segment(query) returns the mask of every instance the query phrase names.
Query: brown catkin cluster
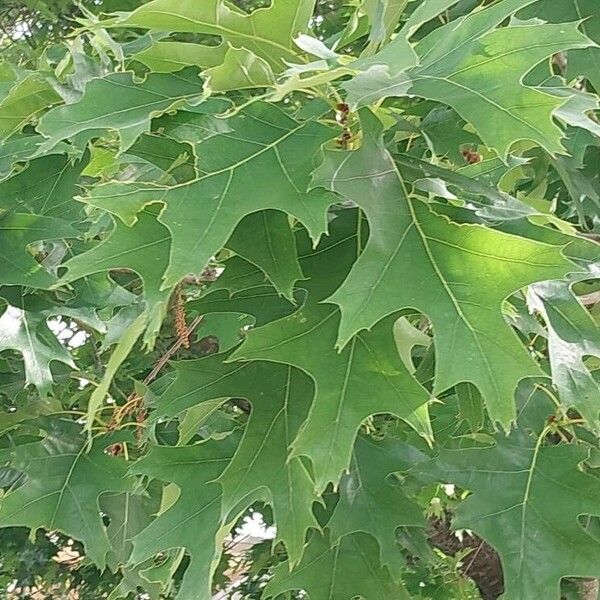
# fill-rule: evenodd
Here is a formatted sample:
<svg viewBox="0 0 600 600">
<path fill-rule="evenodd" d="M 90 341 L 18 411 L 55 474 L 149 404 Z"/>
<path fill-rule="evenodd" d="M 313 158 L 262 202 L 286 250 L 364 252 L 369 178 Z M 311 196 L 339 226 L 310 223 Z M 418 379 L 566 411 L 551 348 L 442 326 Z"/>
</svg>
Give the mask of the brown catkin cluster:
<svg viewBox="0 0 600 600">
<path fill-rule="evenodd" d="M 186 322 L 183 295 L 181 290 L 181 286 L 178 286 L 175 292 L 174 315 L 174 323 L 177 334 L 182 344 L 186 349 L 190 347 L 189 335 Z"/>
</svg>

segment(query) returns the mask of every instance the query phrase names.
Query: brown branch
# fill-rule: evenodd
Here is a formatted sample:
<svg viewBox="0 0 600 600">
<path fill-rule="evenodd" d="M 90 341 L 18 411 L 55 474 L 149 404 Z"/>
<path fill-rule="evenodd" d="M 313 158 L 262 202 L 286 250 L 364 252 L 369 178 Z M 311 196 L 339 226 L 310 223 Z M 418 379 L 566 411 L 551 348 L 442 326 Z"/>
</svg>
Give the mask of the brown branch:
<svg viewBox="0 0 600 600">
<path fill-rule="evenodd" d="M 147 385 L 155 379 L 164 366 L 181 347 L 184 343 L 184 339 L 178 338 L 175 342 L 158 361 L 150 373 L 144 378 L 143 383 Z M 192 321 L 187 329 L 187 334 L 188 338 L 193 332 L 203 319 L 202 315 L 198 316 Z"/>
<path fill-rule="evenodd" d="M 496 600 L 500 597 L 504 590 L 503 574 L 499 557 L 492 547 L 480 538 L 474 535 L 465 535 L 460 540 L 453 531 L 447 514 L 442 518 L 433 518 L 429 520 L 427 532 L 429 541 L 433 546 L 439 549 L 446 555 L 453 556 L 462 551 L 472 549 L 468 557 L 468 562 L 461 567 L 461 572 L 472 580 L 478 588 L 483 600 Z"/>
<path fill-rule="evenodd" d="M 141 431 L 141 427 L 146 415 L 146 411 L 141 409 L 142 396 L 134 392 L 129 395 L 125 404 L 116 409 L 108 427 L 109 430 L 114 430 L 122 421 L 128 415 L 137 411 L 136 421 L 138 422 L 138 436 Z M 143 380 L 144 386 L 155 380 L 159 373 L 169 360 L 173 357 L 183 344 L 183 340 L 180 336 L 174 343 L 160 358 L 147 376 Z M 201 322 L 204 316 L 200 315 L 192 321 L 187 329 L 188 338 Z"/>
</svg>

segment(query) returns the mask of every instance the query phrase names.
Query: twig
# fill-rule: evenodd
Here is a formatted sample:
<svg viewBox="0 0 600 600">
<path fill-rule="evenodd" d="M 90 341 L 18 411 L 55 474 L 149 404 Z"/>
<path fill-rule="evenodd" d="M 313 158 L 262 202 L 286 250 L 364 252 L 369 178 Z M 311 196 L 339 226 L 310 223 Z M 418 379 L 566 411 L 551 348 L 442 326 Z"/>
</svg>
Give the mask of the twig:
<svg viewBox="0 0 600 600">
<path fill-rule="evenodd" d="M 141 430 L 142 424 L 146 416 L 146 410 L 139 410 L 142 399 L 135 391 L 129 395 L 125 404 L 117 409 L 108 427 L 110 430 L 114 430 L 122 421 L 126 416 L 137 410 L 139 411 L 136 417 L 138 428 L 138 434 Z M 161 370 L 165 365 L 181 347 L 183 344 L 183 340 L 180 336 L 174 343 L 161 357 L 147 376 L 143 380 L 144 385 L 151 383 L 158 375 Z M 187 336 L 190 336 L 203 319 L 203 315 L 199 315 L 192 321 L 187 329 Z"/>
<path fill-rule="evenodd" d="M 148 384 L 155 379 L 162 368 L 179 349 L 180 349 L 184 342 L 184 339 L 178 338 L 175 342 L 158 361 L 150 373 L 144 378 L 143 383 Z M 203 319 L 202 314 L 193 320 L 187 329 L 187 335 L 190 336 Z"/>
</svg>

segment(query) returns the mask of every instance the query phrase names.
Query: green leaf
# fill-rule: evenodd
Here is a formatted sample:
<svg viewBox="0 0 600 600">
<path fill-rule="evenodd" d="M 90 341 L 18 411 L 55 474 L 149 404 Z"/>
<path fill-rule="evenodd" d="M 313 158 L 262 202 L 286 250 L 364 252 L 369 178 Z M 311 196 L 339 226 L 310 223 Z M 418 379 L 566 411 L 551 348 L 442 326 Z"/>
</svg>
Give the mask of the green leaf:
<svg viewBox="0 0 600 600">
<path fill-rule="evenodd" d="M 530 287 L 528 296 L 531 306 L 540 313 L 546 322 L 548 330 L 548 350 L 553 382 L 557 388 L 560 400 L 566 412 L 570 408 L 575 408 L 595 430 L 600 430 L 600 407 L 598 401 L 600 397 L 600 382 L 596 380 L 583 360 L 587 356 L 600 357 L 600 327 L 592 318 L 590 314 L 577 300 L 566 283 L 560 282 L 545 282 Z"/>
<path fill-rule="evenodd" d="M 96 414 L 102 406 L 108 392 L 111 383 L 118 369 L 130 353 L 138 339 L 141 335 L 147 323 L 147 315 L 145 310 L 126 328 L 111 355 L 99 385 L 93 391 L 88 402 L 85 429 L 90 435 L 92 430 Z"/>
<path fill-rule="evenodd" d="M 106 493 L 124 492 L 130 488 L 131 482 L 126 473 L 124 460 L 108 456 L 104 451 L 104 446 L 109 443 L 105 438 L 98 438 L 89 449 L 86 441 L 79 433 L 79 426 L 74 423 L 54 419 L 39 422 L 46 432 L 42 440 L 2 450 L 2 458 L 27 476 L 21 485 L 4 496 L 0 505 L 0 527 L 25 526 L 34 530 L 41 527 L 49 531 L 58 530 L 83 542 L 86 553 L 100 568 L 104 568 L 107 554 L 112 548 L 100 514 L 99 497 Z"/>
<path fill-rule="evenodd" d="M 160 507 L 157 495 L 153 490 L 136 489 L 118 494 L 104 495 L 100 502 L 103 510 L 109 518 L 109 523 L 107 531 L 111 546 L 111 551 L 108 557 L 108 562 L 113 570 L 127 562 L 133 548 L 131 540 L 151 523 L 153 515 L 157 513 Z"/>
<path fill-rule="evenodd" d="M 422 65 L 449 65 L 453 67 L 461 60 L 468 59 L 482 34 L 490 31 L 526 3 L 532 3 L 536 0 L 505 0 L 483 11 L 470 13 L 456 23 L 451 22 L 442 27 L 435 29 L 414 47 L 409 45 L 408 38 L 425 23 L 455 3 L 448 0 L 435 0 L 423 3 L 416 9 L 397 37 L 380 52 L 371 57 L 366 61 L 355 64 L 363 71 L 344 86 L 349 93 L 349 102 L 360 106 L 367 105 L 384 97 L 407 94 L 412 82 L 410 68 L 414 66 L 418 73 Z M 410 61 L 405 58 L 407 54 L 412 54 Z"/>
<path fill-rule="evenodd" d="M 494 185 L 500 185 L 504 177 L 508 174 L 510 170 L 527 164 L 527 159 L 516 157 L 510 154 L 504 159 L 499 156 L 493 151 L 482 149 L 480 151 L 481 161 L 474 164 L 467 164 L 461 167 L 458 172 L 466 176 L 486 180 Z"/>
<path fill-rule="evenodd" d="M 323 491 L 329 482 L 336 483 L 350 464 L 352 448 L 357 431 L 364 420 L 373 414 L 385 412 L 394 414 L 405 420 L 422 435 L 427 437 L 431 436 L 426 404 L 429 398 L 427 393 L 408 372 L 397 353 L 392 333 L 392 321 L 386 319 L 369 333 L 359 333 L 340 354 L 333 349 L 339 321 L 339 311 L 320 305 L 307 305 L 289 317 L 252 331 L 241 348 L 233 354 L 232 360 L 268 360 L 292 365 L 306 372 L 315 381 L 316 395 L 308 417 L 292 445 L 294 456 L 308 456 L 313 463 L 318 491 Z"/>
<path fill-rule="evenodd" d="M 412 325 L 406 317 L 402 317 L 394 323 L 393 330 L 394 338 L 398 352 L 406 368 L 413 374 L 415 370 L 415 366 L 412 357 L 413 349 L 418 346 L 430 347 L 431 342 L 431 338 L 418 328 Z"/>
<path fill-rule="evenodd" d="M 56 278 L 43 267 L 28 250 L 36 242 L 79 237 L 79 232 L 67 222 L 56 218 L 32 214 L 12 213 L 0 214 L 0 279 L 4 285 L 20 285 L 38 288 L 49 288 L 56 282 Z"/>
<path fill-rule="evenodd" d="M 576 577 L 600 580 L 599 446 L 600 420 L 600 326 L 598 236 L 600 231 L 599 0 L 28 0 L 0 9 L 0 530 L 0 594 L 24 594 L 31 584 L 51 595 L 69 591 L 85 600 L 139 597 L 208 600 L 223 596 L 333 600 L 471 600 L 476 597 L 534 600 L 578 597 Z M 63 549 L 80 554 L 74 569 L 63 561 Z"/>
<path fill-rule="evenodd" d="M 30 421 L 39 417 L 55 414 L 61 412 L 61 406 L 60 402 L 53 398 L 46 398 L 34 397 L 25 404 L 19 406 L 19 408 L 9 414 L 3 414 L 2 423 L 0 431 L 3 434 L 23 423 Z M 2 388 L 6 386 L 4 377 L 3 377 Z M 19 380 L 16 386 L 20 387 L 21 382 Z M 4 388 L 1 392 L 8 394 Z M 7 374 L 3 373 L 3 376 Z"/>
<path fill-rule="evenodd" d="M 523 0 L 505 0 L 481 11 L 471 13 L 457 25 L 453 22 L 435 30 L 414 48 L 420 60 L 417 67 L 395 74 L 392 70 L 390 49 L 396 42 L 384 49 L 381 61 L 375 56 L 369 60 L 369 68 L 346 85 L 350 104 L 363 106 L 386 96 L 414 95 L 448 104 L 473 125 L 486 145 L 506 157 L 512 144 L 519 139 L 531 140 L 553 154 L 566 152 L 561 143 L 561 131 L 552 121 L 552 115 L 565 101 L 545 91 L 522 85 L 521 81 L 524 75 L 545 58 L 568 48 L 587 48 L 594 43 L 577 29 L 578 24 L 518 25 L 492 30 L 504 19 L 523 6 Z M 397 44 L 403 43 L 403 37 L 399 35 Z"/>
<path fill-rule="evenodd" d="M 176 285 L 185 275 L 200 273 L 209 261 L 224 245 L 236 226 L 246 214 L 269 208 L 286 212 L 298 218 L 307 228 L 315 241 L 326 229 L 326 210 L 335 197 L 324 190 L 306 193 L 313 165 L 311 160 L 323 143 L 332 137 L 331 129 L 315 122 L 296 122 L 279 109 L 264 103 L 256 103 L 230 120 L 231 134 L 219 134 L 204 140 L 196 147 L 201 177 L 190 183 L 172 187 L 144 184 L 114 183 L 96 187 L 86 202 L 115 214 L 130 226 L 134 224 L 138 212 L 148 204 L 159 203 L 165 205 L 158 219 L 170 229 L 172 237 L 170 264 L 164 277 L 163 289 Z M 198 210 L 198 198 L 202 208 Z"/>
<path fill-rule="evenodd" d="M 145 64 L 152 72 L 167 73 L 175 72 L 189 66 L 199 66 L 204 68 L 215 67 L 223 63 L 228 48 L 224 43 L 217 46 L 205 46 L 193 43 L 168 41 L 159 41 L 153 40 L 152 45 L 135 54 L 131 58 Z"/>
<path fill-rule="evenodd" d="M 310 527 L 319 528 L 312 512 L 312 504 L 319 499 L 314 492 L 314 482 L 302 460 L 297 457 L 288 458 L 288 449 L 306 416 L 313 393 L 311 381 L 304 375 L 292 368 L 260 362 L 241 364 L 224 364 L 225 355 L 215 355 L 204 359 L 175 363 L 177 378 L 161 398 L 153 419 L 176 416 L 184 410 L 217 398 L 244 398 L 252 402 L 252 411 L 243 438 L 235 455 L 218 480 L 223 489 L 223 516 L 232 516 L 261 499 L 272 504 L 277 530 L 277 539 L 285 543 L 290 562 L 295 565 L 302 556 L 306 532 Z"/>
<path fill-rule="evenodd" d="M 553 80 L 540 89 L 545 90 L 554 95 L 565 98 L 565 101 L 555 114 L 560 120 L 573 127 L 579 127 L 592 133 L 596 138 L 600 137 L 600 126 L 594 118 L 589 118 L 592 113 L 600 108 L 600 101 L 597 95 L 591 94 L 578 90 L 566 87 Z"/>
<path fill-rule="evenodd" d="M 239 344 L 244 334 L 245 330 L 254 324 L 254 320 L 251 316 L 236 312 L 225 312 L 221 313 L 217 312 L 212 314 L 205 314 L 196 335 L 196 339 L 201 342 L 204 339 L 216 338 L 220 352 L 228 351 Z"/>
<path fill-rule="evenodd" d="M 230 102 L 222 98 L 211 98 L 194 107 L 188 107 L 188 110 L 180 110 L 173 114 L 169 113 L 153 120 L 153 129 L 177 141 L 197 145 L 203 140 L 218 134 L 232 133 L 228 119 L 219 117 L 219 113 L 225 113 L 233 107 Z"/>
<path fill-rule="evenodd" d="M 25 161 L 35 154 L 39 146 L 44 140 L 43 136 L 32 134 L 15 134 L 0 144 L 0 181 L 6 178 L 15 168 L 19 161 Z"/>
<path fill-rule="evenodd" d="M 362 7 L 371 24 L 371 29 L 369 33 L 369 44 L 366 50 L 367 53 L 375 49 L 388 42 L 390 37 L 393 33 L 403 12 L 408 4 L 408 0 L 364 0 Z"/>
<path fill-rule="evenodd" d="M 423 203 L 409 198 L 404 181 L 381 140 L 381 127 L 372 115 L 363 113 L 364 139 L 361 149 L 353 153 L 331 152 L 315 175 L 315 184 L 322 185 L 355 202 L 366 214 L 371 232 L 367 245 L 344 282 L 327 300 L 340 306 L 342 315 L 338 341 L 339 346 L 347 346 L 358 331 L 370 328 L 382 318 L 406 308 L 413 308 L 427 315 L 433 324 L 436 355 L 436 373 L 433 393 L 437 394 L 463 381 L 473 382 L 482 392 L 492 419 L 507 428 L 515 417 L 514 394 L 518 382 L 525 377 L 538 376 L 542 373 L 502 318 L 501 304 L 512 292 L 537 281 L 561 278 L 576 267 L 561 255 L 561 248 L 491 230 L 477 225 L 457 225 L 429 211 Z"/>
<path fill-rule="evenodd" d="M 425 524 L 421 508 L 404 494 L 398 480 L 393 481 L 393 473 L 400 470 L 405 462 L 405 446 L 400 441 L 390 437 L 380 441 L 376 441 L 361 435 L 356 440 L 349 474 L 343 477 L 340 486 L 340 499 L 327 526 L 330 530 L 333 542 L 350 533 L 361 532 L 369 534 L 377 540 L 380 550 L 379 563 L 387 567 L 399 579 L 405 562 L 396 542 L 396 531 L 400 526 L 417 527 L 423 528 Z"/>
<path fill-rule="evenodd" d="M 296 305 L 281 297 L 272 286 L 264 285 L 258 285 L 230 295 L 225 289 L 218 290 L 209 294 L 197 301 L 190 302 L 187 306 L 191 311 L 195 311 L 201 314 L 224 313 L 240 313 L 248 315 L 254 318 L 254 325 L 259 326 L 271 321 L 289 315 L 297 309 Z M 304 297 L 301 293 L 297 292 L 294 298 L 296 303 L 301 303 Z"/>
<path fill-rule="evenodd" d="M 484 409 L 483 400 L 480 393 L 472 384 L 466 382 L 457 385 L 455 390 L 457 399 L 459 404 L 459 418 L 463 419 L 469 426 L 470 430 L 474 433 L 480 430 L 484 422 Z"/>
<path fill-rule="evenodd" d="M 133 551 L 129 561 L 133 565 L 137 565 L 159 553 L 172 548 L 184 548 L 190 553 L 190 561 L 185 572 L 178 597 L 182 599 L 212 600 L 212 575 L 220 554 L 221 504 L 221 492 L 219 484 L 214 482 L 228 463 L 235 449 L 235 438 L 222 441 L 210 440 L 196 445 L 181 447 L 155 447 L 132 467 L 132 472 L 176 484 L 180 490 L 179 498 L 170 508 L 163 512 L 146 528 L 133 538 Z"/>
<path fill-rule="evenodd" d="M 582 31 L 597 44 L 600 43 L 600 14 L 595 0 L 565 0 L 557 3 L 551 0 L 540 0 L 533 5 L 519 12 L 519 18 L 538 18 L 551 23 L 559 23 L 580 22 Z M 568 79 L 583 75 L 592 83 L 596 91 L 600 91 L 600 48 L 595 46 L 582 49 L 569 50 L 566 70 Z"/>
<path fill-rule="evenodd" d="M 456 4 L 460 0 L 422 0 L 416 7 L 403 27 L 400 33 L 405 33 L 407 37 L 411 37 L 419 28 Z"/>
<path fill-rule="evenodd" d="M 259 288 L 270 288 L 270 295 L 277 290 L 270 284 L 263 270 L 238 255 L 235 255 L 223 262 L 223 272 L 211 284 L 207 291 L 207 295 L 199 301 L 201 303 L 214 295 L 216 297 L 222 297 L 221 293 L 225 291 L 232 296 L 241 292 L 250 292 Z M 289 306 L 290 302 L 278 294 L 285 302 Z M 268 322 L 274 318 L 269 318 Z"/>
<path fill-rule="evenodd" d="M 464 157 L 461 152 L 461 148 L 467 147 L 476 148 L 482 143 L 479 137 L 465 128 L 466 123 L 452 108 L 440 107 L 432 110 L 425 116 L 421 122 L 420 128 L 430 145 L 434 154 L 446 158 L 457 165 L 464 165 Z"/>
<path fill-rule="evenodd" d="M 499 552 L 504 572 L 505 597 L 517 600 L 528 600 L 534 597 L 559 598 L 559 582 L 563 576 L 600 578 L 600 544 L 585 530 L 581 520 L 583 516 L 600 514 L 600 484 L 596 478 L 581 471 L 579 465 L 590 452 L 583 446 L 564 444 L 544 447 L 542 438 L 537 443 L 519 430 L 507 438 L 498 436 L 495 447 L 458 450 L 443 450 L 437 459 L 414 468 L 411 474 L 461 486 L 471 491 L 471 495 L 458 508 L 452 525 L 456 528 L 468 528 L 482 537 Z"/>
<path fill-rule="evenodd" d="M 251 316 L 256 326 L 278 319 L 293 313 L 302 302 L 306 295 L 303 290 L 296 290 L 293 299 L 293 303 L 280 295 L 277 290 L 267 283 L 264 273 L 254 265 L 237 256 L 235 256 L 226 261 L 224 271 L 215 282 L 213 282 L 204 296 L 187 304 L 190 313 L 206 314 L 223 313 L 245 314 Z"/>
<path fill-rule="evenodd" d="M 203 72 L 206 79 L 205 88 L 206 94 L 219 93 L 235 90 L 268 87 L 274 85 L 275 79 L 269 63 L 246 49 L 229 46 L 222 63 Z"/>
<path fill-rule="evenodd" d="M 213 416 L 217 413 L 224 403 L 224 399 L 218 398 L 218 399 L 202 402 L 193 406 L 185 411 L 185 413 L 180 420 L 178 427 L 179 435 L 178 445 L 183 446 L 187 445 L 199 432 L 199 428 Z"/>
<path fill-rule="evenodd" d="M 348 468 L 356 432 L 366 417 L 379 412 L 390 412 L 404 419 L 422 435 L 428 438 L 430 429 L 426 404 L 429 394 L 412 378 L 397 352 L 391 321 L 382 323 L 371 333 L 357 336 L 350 347 L 339 353 L 333 350 L 339 318 L 338 311 L 317 302 L 338 286 L 355 258 L 357 250 L 357 231 L 362 227 L 355 210 L 346 210 L 331 223 L 331 234 L 312 252 L 307 236 L 301 236 L 299 241 L 303 270 L 309 279 L 302 284 L 309 290 L 309 299 L 298 312 L 250 332 L 246 342 L 232 355 L 232 360 L 266 360 L 292 365 L 306 372 L 315 382 L 315 400 L 307 418 L 292 446 L 292 455 L 305 455 L 312 460 L 318 490 L 322 491 L 329 482 L 337 483 L 343 470 Z M 374 399 L 373 389 L 379 392 Z"/>
<path fill-rule="evenodd" d="M 240 446 L 234 457 L 218 480 L 223 487 L 223 508 L 227 511 L 243 501 L 244 506 L 261 498 L 260 487 L 268 488 L 277 528 L 276 541 L 284 541 L 289 561 L 294 566 L 303 555 L 306 533 L 309 528 L 318 528 L 318 524 L 312 513 L 312 504 L 318 500 L 311 474 L 300 458 L 287 456 L 288 450 L 309 409 L 313 385 L 305 375 L 290 367 L 280 368 L 269 365 L 268 387 L 257 387 L 262 399 L 253 402 L 252 413 Z M 265 376 L 259 373 L 258 382 L 263 382 Z M 255 395 L 246 394 L 250 399 L 259 397 Z M 266 396 L 271 396 L 267 403 Z"/>
<path fill-rule="evenodd" d="M 35 72 L 28 73 L 24 72 L 0 101 L 0 141 L 6 140 L 13 134 L 21 131 L 23 127 L 51 106 L 60 102 L 61 98 L 45 77 L 41 73 Z"/>
<path fill-rule="evenodd" d="M 189 103 L 199 102 L 202 92 L 202 83 L 197 74 L 197 69 L 191 68 L 177 74 L 149 74 L 142 82 L 136 82 L 132 73 L 114 73 L 102 78 L 93 79 L 87 84 L 84 94 L 78 102 L 54 108 L 45 114 L 41 119 L 37 129 L 43 135 L 48 138 L 38 152 L 44 153 L 50 150 L 62 140 L 76 137 L 78 144 L 82 145 L 88 140 L 109 131 L 118 131 L 120 138 L 122 151 L 129 149 L 141 134 L 149 131 L 151 118 Z"/>
<path fill-rule="evenodd" d="M 523 222 L 534 216 L 538 218 L 543 217 L 549 221 L 552 217 L 537 212 L 534 208 L 492 185 L 487 181 L 469 177 L 457 172 L 402 154 L 393 157 L 403 178 L 412 182 L 417 189 L 433 192 L 436 197 L 450 197 L 456 204 L 460 204 L 475 212 L 480 222 L 493 226 L 499 223 L 514 221 Z"/>
<path fill-rule="evenodd" d="M 139 586 L 144 588 L 152 600 L 158 600 L 164 587 L 163 582 L 148 581 L 144 576 L 143 570 L 137 571 L 125 566 L 131 554 L 133 547 L 131 540 L 151 523 L 154 515 L 160 508 L 159 486 L 150 486 L 146 491 L 140 487 L 135 490 L 113 495 L 106 495 L 101 498 L 101 508 L 109 520 L 107 532 L 111 545 L 111 551 L 107 558 L 107 563 L 113 572 L 120 572 L 124 575 L 119 584 L 111 593 L 108 599 L 127 598 L 129 594 L 137 592 Z"/>
<path fill-rule="evenodd" d="M 265 588 L 263 597 L 271 598 L 288 591 L 306 590 L 311 600 L 350 600 L 358 596 L 367 600 L 380 600 L 384 598 L 402 600 L 410 598 L 401 584 L 394 581 L 387 570 L 379 564 L 377 543 L 370 537 L 364 534 L 356 534 L 343 537 L 334 544 L 330 544 L 328 537 L 316 534 L 311 538 L 302 562 L 290 572 L 288 564 L 278 565 L 274 571 L 274 575 Z"/>
<path fill-rule="evenodd" d="M 53 379 L 50 366 L 53 361 L 61 362 L 71 367 L 76 368 L 71 355 L 48 328 L 45 314 L 9 305 L 0 318 L 0 352 L 7 350 L 13 350 L 18 352 L 22 355 L 25 369 L 25 385 L 34 385 L 42 398 L 48 396 L 52 390 Z"/>
<path fill-rule="evenodd" d="M 284 60 L 290 61 L 297 57 L 291 42 L 295 37 L 306 30 L 314 7 L 314 0 L 275 0 L 270 8 L 256 10 L 249 15 L 222 0 L 206 0 L 201 3 L 186 4 L 172 0 L 154 0 L 141 6 L 118 22 L 119 26 L 144 28 L 160 31 L 198 33 L 217 35 L 237 48 L 244 48 L 251 51 L 258 57 L 274 67 L 281 69 L 284 65 Z"/>
<path fill-rule="evenodd" d="M 171 184 L 185 183 L 196 178 L 197 174 L 195 167 L 196 158 L 191 144 L 177 141 L 163 135 L 143 134 L 125 154 L 121 156 L 121 160 L 130 172 L 135 168 L 136 162 L 139 167 L 139 172 L 132 179 L 139 181 L 158 181 Z"/>
<path fill-rule="evenodd" d="M 296 256 L 296 244 L 286 215 L 279 211 L 267 210 L 250 214 L 242 220 L 227 243 L 227 247 L 246 260 L 260 268 L 270 280 L 274 287 L 286 298 L 293 302 L 294 284 L 304 277 Z"/>
<path fill-rule="evenodd" d="M 32 160 L 25 169 L 0 182 L 0 208 L 22 212 L 30 212 L 40 215 L 75 221 L 80 220 L 84 205 L 74 200 L 77 189 L 77 184 L 83 170 L 86 166 L 88 157 L 73 161 L 66 156 L 58 155 L 49 155 Z"/>
<path fill-rule="evenodd" d="M 75 281 L 83 277 L 113 269 L 125 269 L 134 271 L 142 278 L 144 285 L 144 294 L 146 329 L 144 340 L 147 346 L 152 347 L 157 336 L 168 306 L 171 289 L 160 291 L 161 280 L 168 263 L 170 236 L 168 231 L 151 212 L 143 211 L 134 227 L 127 227 L 120 221 L 116 221 L 114 229 L 104 241 L 91 249 L 68 260 L 62 266 L 69 270 L 56 285 Z"/>
</svg>

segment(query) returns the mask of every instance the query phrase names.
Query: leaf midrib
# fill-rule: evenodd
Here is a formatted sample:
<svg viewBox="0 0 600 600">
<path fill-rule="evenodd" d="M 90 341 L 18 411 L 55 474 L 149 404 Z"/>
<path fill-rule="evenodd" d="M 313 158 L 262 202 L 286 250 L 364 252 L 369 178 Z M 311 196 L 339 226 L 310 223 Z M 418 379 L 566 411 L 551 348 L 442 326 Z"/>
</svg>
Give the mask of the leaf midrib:
<svg viewBox="0 0 600 600">
<path fill-rule="evenodd" d="M 244 32 L 233 30 L 226 27 L 218 23 L 210 23 L 182 15 L 175 15 L 166 11 L 152 10 L 146 10 L 145 14 L 160 17 L 174 17 L 183 21 L 209 29 L 213 33 L 217 31 L 216 35 L 221 35 L 226 38 L 229 37 L 240 37 L 246 39 L 256 47 L 260 42 L 284 52 L 286 56 L 297 59 L 299 58 L 293 50 L 282 45 L 277 42 L 261 37 L 250 35 Z M 265 55 L 270 58 L 267 52 Z M 252 23 L 253 30 L 255 24 Z M 298 1 L 298 5 L 302 4 Z"/>
</svg>

